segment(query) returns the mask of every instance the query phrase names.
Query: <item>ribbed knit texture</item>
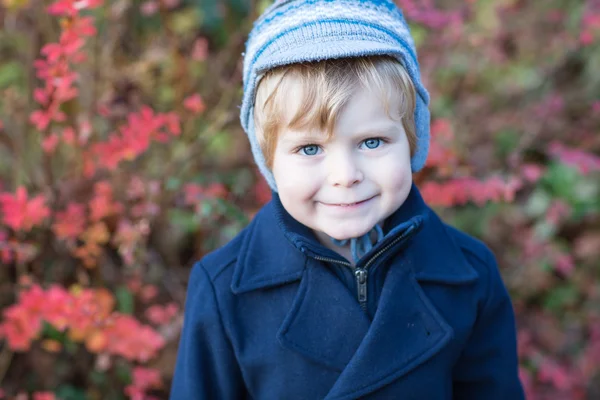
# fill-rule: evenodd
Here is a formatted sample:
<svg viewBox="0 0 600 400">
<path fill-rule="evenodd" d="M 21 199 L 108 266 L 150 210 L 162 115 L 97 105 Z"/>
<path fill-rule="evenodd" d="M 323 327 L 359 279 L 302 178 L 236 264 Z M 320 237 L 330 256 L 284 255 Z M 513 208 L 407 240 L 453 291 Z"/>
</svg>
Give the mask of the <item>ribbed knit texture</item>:
<svg viewBox="0 0 600 400">
<path fill-rule="evenodd" d="M 267 9 L 255 22 L 246 44 L 243 73 L 244 92 L 240 116 L 242 126 L 248 135 L 254 158 L 261 172 L 272 189 L 277 191 L 273 174 L 267 167 L 255 133 L 253 116 L 256 87 L 263 73 L 275 67 L 294 63 L 318 61 L 326 59 L 375 55 L 388 55 L 396 57 L 407 70 L 417 91 L 415 118 L 417 141 L 416 151 L 411 160 L 412 171 L 417 172 L 424 166 L 429 148 L 429 95 L 421 82 L 415 46 L 408 27 L 401 12 L 392 0 L 279 0 Z"/>
</svg>

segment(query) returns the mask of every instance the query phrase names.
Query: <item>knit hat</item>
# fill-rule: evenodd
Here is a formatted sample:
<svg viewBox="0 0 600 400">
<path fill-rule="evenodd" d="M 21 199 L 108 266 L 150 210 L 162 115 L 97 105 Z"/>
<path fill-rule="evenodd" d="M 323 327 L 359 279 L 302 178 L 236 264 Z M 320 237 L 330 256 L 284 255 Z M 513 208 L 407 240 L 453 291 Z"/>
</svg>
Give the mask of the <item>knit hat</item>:
<svg viewBox="0 0 600 400">
<path fill-rule="evenodd" d="M 389 55 L 398 59 L 409 74 L 417 93 L 416 100 L 415 119 L 417 141 L 416 150 L 411 160 L 412 171 L 417 172 L 424 166 L 429 148 L 429 95 L 421 82 L 415 46 L 407 24 L 401 12 L 392 0 L 278 0 L 256 20 L 247 40 L 244 57 L 243 76 L 244 93 L 240 117 L 242 126 L 248 135 L 254 157 L 259 169 L 273 190 L 277 191 L 273 175 L 267 166 L 254 129 L 254 108 L 255 94 L 258 83 L 265 72 L 275 67 L 297 63 L 318 61 L 327 59 L 377 55 Z"/>
</svg>

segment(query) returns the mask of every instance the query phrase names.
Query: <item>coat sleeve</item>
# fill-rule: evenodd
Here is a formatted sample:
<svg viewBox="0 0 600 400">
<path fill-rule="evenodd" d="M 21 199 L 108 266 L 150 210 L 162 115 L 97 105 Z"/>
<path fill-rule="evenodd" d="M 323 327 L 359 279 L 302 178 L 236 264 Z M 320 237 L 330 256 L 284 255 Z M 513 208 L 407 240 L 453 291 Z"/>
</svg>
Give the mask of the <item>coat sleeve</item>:
<svg viewBox="0 0 600 400">
<path fill-rule="evenodd" d="M 212 282 L 201 264 L 197 263 L 192 270 L 187 292 L 183 326 L 178 351 L 176 364 L 170 394 L 170 400 L 239 399 L 247 398 L 240 370 L 230 342 L 225 333 Z"/>
<path fill-rule="evenodd" d="M 454 399 L 461 400 L 477 399 L 498 400 L 510 399 L 515 400 L 525 399 L 523 390 L 518 373 L 518 363 L 515 319 L 514 312 L 509 295 L 499 272 L 495 258 L 491 251 L 487 249 L 487 261 L 484 269 L 487 273 L 486 298 L 478 316 L 470 338 L 454 369 L 453 376 L 453 385 Z"/>
</svg>

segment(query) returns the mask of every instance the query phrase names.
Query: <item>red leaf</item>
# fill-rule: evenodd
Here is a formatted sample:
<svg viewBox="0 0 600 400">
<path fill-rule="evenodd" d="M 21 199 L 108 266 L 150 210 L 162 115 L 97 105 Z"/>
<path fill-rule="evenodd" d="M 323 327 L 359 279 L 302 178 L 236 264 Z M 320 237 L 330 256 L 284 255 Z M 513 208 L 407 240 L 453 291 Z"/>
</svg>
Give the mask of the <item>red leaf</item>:
<svg viewBox="0 0 600 400">
<path fill-rule="evenodd" d="M 35 226 L 39 225 L 49 216 L 50 212 L 45 203 L 45 199 L 41 194 L 29 200 L 27 190 L 22 186 L 17 189 L 16 194 L 6 193 L 0 194 L 0 208 L 3 214 L 5 224 L 15 230 L 29 231 Z"/>
</svg>

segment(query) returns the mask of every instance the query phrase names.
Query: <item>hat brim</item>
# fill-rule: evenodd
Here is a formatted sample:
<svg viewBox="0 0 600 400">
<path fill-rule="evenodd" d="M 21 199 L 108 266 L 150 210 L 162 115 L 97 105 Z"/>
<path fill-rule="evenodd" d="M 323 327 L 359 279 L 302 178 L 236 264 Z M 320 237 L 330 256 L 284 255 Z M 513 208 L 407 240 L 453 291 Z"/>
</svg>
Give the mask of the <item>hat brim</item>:
<svg viewBox="0 0 600 400">
<path fill-rule="evenodd" d="M 328 59 L 381 55 L 388 55 L 394 57 L 399 60 L 406 69 L 410 76 L 416 88 L 419 95 L 427 105 L 429 101 L 427 91 L 421 85 L 418 68 L 413 63 L 409 61 L 412 57 L 409 52 L 396 44 L 382 43 L 378 41 L 371 40 L 343 39 L 335 38 L 335 40 L 323 40 L 308 42 L 300 46 L 292 47 L 285 49 L 277 49 L 272 54 L 266 55 L 262 55 L 255 66 L 255 70 L 259 78 L 266 71 L 276 67 L 297 63 L 303 63 L 316 62 Z"/>
</svg>

